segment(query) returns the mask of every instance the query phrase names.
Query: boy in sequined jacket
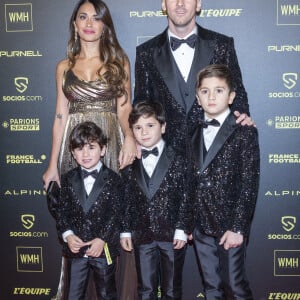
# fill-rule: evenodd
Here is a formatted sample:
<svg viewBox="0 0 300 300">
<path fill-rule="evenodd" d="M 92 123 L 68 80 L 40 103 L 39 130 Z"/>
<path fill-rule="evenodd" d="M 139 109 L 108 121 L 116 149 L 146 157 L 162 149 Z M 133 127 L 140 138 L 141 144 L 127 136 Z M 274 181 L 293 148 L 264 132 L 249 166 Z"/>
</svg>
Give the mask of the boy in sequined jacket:
<svg viewBox="0 0 300 300">
<path fill-rule="evenodd" d="M 129 117 L 129 124 L 138 143 L 142 148 L 142 158 L 136 161 L 124 171 L 125 185 L 125 197 L 126 211 L 124 217 L 124 229 L 121 235 L 121 244 L 124 250 L 130 251 L 134 247 L 138 278 L 138 294 L 140 299 L 156 300 L 159 283 L 161 290 L 161 299 L 167 299 L 180 300 L 182 295 L 182 273 L 186 249 L 187 234 L 191 233 L 192 219 L 192 201 L 188 194 L 189 185 L 187 176 L 189 165 L 186 157 L 178 154 L 166 144 L 162 137 L 166 127 L 164 111 L 159 102 L 140 102 L 135 105 Z"/>
<path fill-rule="evenodd" d="M 70 280 L 67 299 L 73 300 L 78 299 L 83 299 L 86 291 L 89 273 L 93 272 L 96 287 L 97 297 L 101 299 L 117 300 L 115 278 L 116 260 L 119 250 L 119 237 L 120 229 L 121 205 L 124 193 L 121 177 L 101 163 L 101 158 L 105 155 L 107 139 L 100 128 L 94 122 L 84 122 L 75 126 L 70 135 L 70 150 L 78 166 L 62 176 L 61 185 L 61 190 L 58 202 L 57 217 L 57 228 L 59 236 L 63 241 L 63 255 L 70 260 Z"/>
<path fill-rule="evenodd" d="M 234 79 L 226 65 L 210 65 L 199 72 L 197 79 L 196 94 L 199 105 L 203 108 L 205 117 L 192 133 L 193 157 L 196 168 L 196 188 L 195 192 L 196 206 L 196 224 L 193 236 L 195 249 L 200 262 L 204 283 L 205 294 L 207 300 L 228 299 L 253 299 L 245 271 L 245 262 L 246 246 L 250 230 L 250 226 L 254 211 L 258 192 L 260 158 L 257 129 L 253 126 L 242 126 L 236 123 L 236 119 L 230 111 L 230 105 L 234 102 L 235 92 Z"/>
</svg>

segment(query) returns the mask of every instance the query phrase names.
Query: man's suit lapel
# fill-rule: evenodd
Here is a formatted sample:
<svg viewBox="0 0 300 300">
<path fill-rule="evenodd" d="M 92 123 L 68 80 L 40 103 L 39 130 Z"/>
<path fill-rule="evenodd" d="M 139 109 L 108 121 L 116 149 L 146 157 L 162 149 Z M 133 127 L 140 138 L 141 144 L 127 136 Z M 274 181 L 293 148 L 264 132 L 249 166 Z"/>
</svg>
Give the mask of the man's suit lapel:
<svg viewBox="0 0 300 300">
<path fill-rule="evenodd" d="M 155 66 L 156 66 L 169 90 L 172 94 L 173 97 L 184 109 L 185 107 L 184 99 L 182 99 L 178 82 L 176 75 L 178 71 L 176 70 L 177 66 L 170 48 L 168 38 L 167 29 L 161 36 L 160 44 L 154 51 L 153 57 Z"/>
<path fill-rule="evenodd" d="M 186 107 L 187 111 L 189 111 L 193 105 L 195 100 L 195 90 L 198 72 L 205 67 L 210 64 L 211 61 L 213 56 L 215 45 L 215 41 L 204 39 L 201 34 L 202 30 L 200 26 L 198 26 L 198 33 L 195 48 L 195 52 L 192 65 L 191 68 L 188 79 L 188 83 L 190 87 L 191 93 L 194 92 L 189 99 L 188 103 L 186 103 Z"/>
<path fill-rule="evenodd" d="M 195 98 L 195 92 L 196 76 L 201 69 L 210 64 L 211 60 L 212 60 L 215 46 L 215 41 L 206 39 L 205 33 L 204 29 L 197 25 L 198 29 L 198 37 L 195 48 L 195 52 L 192 65 L 187 83 L 189 87 L 190 93 L 187 103 L 182 98 L 178 82 L 176 75 L 179 71 L 169 45 L 167 29 L 162 33 L 159 41 L 158 46 L 154 51 L 153 57 L 155 66 L 156 66 L 169 90 L 172 94 L 173 98 L 188 112 L 194 104 Z"/>
<path fill-rule="evenodd" d="M 219 152 L 223 145 L 232 133 L 237 127 L 236 120 L 235 116 L 231 113 L 225 120 L 222 126 L 218 132 L 211 146 L 208 151 L 200 170 L 200 172 L 203 172 L 208 166 L 212 161 L 217 154 Z"/>
</svg>

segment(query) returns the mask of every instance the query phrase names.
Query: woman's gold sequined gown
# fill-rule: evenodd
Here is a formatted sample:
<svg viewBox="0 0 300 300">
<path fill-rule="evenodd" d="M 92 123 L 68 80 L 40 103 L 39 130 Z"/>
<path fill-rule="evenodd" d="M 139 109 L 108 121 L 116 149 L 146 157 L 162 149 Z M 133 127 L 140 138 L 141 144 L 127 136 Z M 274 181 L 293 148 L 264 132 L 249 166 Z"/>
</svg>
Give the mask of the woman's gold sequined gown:
<svg viewBox="0 0 300 300">
<path fill-rule="evenodd" d="M 63 174 L 76 166 L 76 162 L 72 157 L 68 147 L 69 141 L 69 136 L 74 126 L 85 121 L 91 121 L 97 124 L 103 131 L 108 138 L 108 143 L 106 152 L 103 161 L 106 166 L 118 172 L 118 158 L 123 140 L 122 132 L 117 117 L 117 99 L 115 95 L 108 86 L 104 85 L 101 81 L 84 81 L 76 77 L 72 70 L 68 70 L 64 75 L 63 88 L 64 93 L 69 101 L 69 114 L 61 146 L 58 164 L 60 174 Z M 134 258 L 133 253 L 125 253 L 125 251 L 121 251 L 121 258 L 117 272 L 117 277 L 118 299 L 123 300 L 132 300 L 136 299 L 136 278 Z M 56 297 L 57 300 L 66 300 L 66 289 L 68 285 L 68 264 L 64 257 L 62 261 L 61 276 Z M 86 300 L 96 300 L 94 292 L 94 288 L 91 277 L 90 277 Z"/>
<path fill-rule="evenodd" d="M 121 129 L 118 122 L 117 115 L 117 100 L 115 96 L 109 88 L 99 81 L 86 81 L 78 79 L 74 74 L 72 70 L 68 70 L 64 75 L 63 90 L 65 95 L 69 101 L 69 115 L 64 134 L 58 163 L 59 165 L 60 173 L 62 174 L 76 166 L 76 162 L 71 158 L 71 154 L 68 148 L 69 139 L 68 138 L 74 126 L 84 121 L 92 121 L 98 125 L 109 139 L 106 154 L 104 158 L 104 163 L 110 168 L 117 172 L 118 172 L 118 157 L 123 139 Z"/>
</svg>

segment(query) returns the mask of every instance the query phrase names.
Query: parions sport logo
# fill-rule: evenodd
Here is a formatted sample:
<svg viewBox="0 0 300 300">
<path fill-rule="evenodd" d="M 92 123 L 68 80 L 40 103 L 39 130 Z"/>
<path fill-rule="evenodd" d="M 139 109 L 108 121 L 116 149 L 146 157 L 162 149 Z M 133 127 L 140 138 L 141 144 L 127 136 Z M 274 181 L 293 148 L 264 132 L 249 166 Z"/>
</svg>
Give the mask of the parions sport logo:
<svg viewBox="0 0 300 300">
<path fill-rule="evenodd" d="M 267 126 L 272 127 L 273 127 L 276 129 L 282 130 L 285 129 L 300 129 L 300 116 L 294 115 L 291 115 L 287 116 L 275 116 L 274 119 L 268 119 L 266 122 Z"/>
<path fill-rule="evenodd" d="M 12 118 L 7 121 L 3 121 L 2 123 L 2 127 L 6 129 L 8 129 L 13 132 L 18 131 L 39 131 L 40 129 L 40 119 L 38 118 Z"/>
</svg>

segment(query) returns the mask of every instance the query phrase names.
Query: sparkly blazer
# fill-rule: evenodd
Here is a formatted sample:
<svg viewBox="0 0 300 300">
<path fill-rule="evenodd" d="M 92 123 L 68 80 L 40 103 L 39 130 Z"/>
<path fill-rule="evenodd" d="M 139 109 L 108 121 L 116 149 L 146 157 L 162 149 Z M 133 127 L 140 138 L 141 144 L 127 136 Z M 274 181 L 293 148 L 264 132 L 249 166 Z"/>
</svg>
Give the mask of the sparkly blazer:
<svg viewBox="0 0 300 300">
<path fill-rule="evenodd" d="M 62 176 L 61 183 L 61 191 L 58 203 L 57 220 L 57 228 L 60 239 L 63 232 L 67 230 L 71 230 L 84 241 L 88 241 L 97 237 L 107 242 L 111 256 L 114 257 L 118 254 L 119 248 L 121 205 L 124 193 L 121 177 L 103 164 L 88 197 L 86 193 L 80 167 L 73 169 Z M 69 250 L 67 243 L 63 242 L 63 254 L 68 257 L 82 257 L 84 253 L 74 254 Z"/>
<path fill-rule="evenodd" d="M 206 155 L 205 155 L 203 135 L 201 126 L 196 127 L 192 135 L 193 156 L 196 168 L 196 184 L 195 193 L 196 205 L 195 209 L 196 213 L 196 225 L 200 231 L 206 234 L 219 237 L 227 230 L 235 232 L 240 232 L 247 237 L 249 233 L 251 220 L 254 212 L 258 191 L 260 168 L 260 159 L 257 129 L 253 126 L 243 126 L 236 124 L 234 115 L 230 114 L 227 118 L 218 132 L 214 141 Z"/>
<path fill-rule="evenodd" d="M 247 95 L 242 82 L 242 77 L 235 50 L 233 38 L 203 28 L 197 24 L 198 37 L 196 42 L 194 58 L 189 76 L 187 82 L 185 83 L 179 71 L 172 54 L 169 43 L 167 29 L 163 32 L 150 40 L 138 46 L 136 50 L 135 77 L 134 103 L 145 100 L 161 102 L 165 109 L 166 113 L 166 133 L 164 137 L 167 143 L 173 146 L 174 149 L 186 151 L 186 147 L 189 143 L 188 136 L 189 128 L 193 127 L 195 122 L 200 118 L 203 113 L 195 100 L 195 90 L 197 73 L 207 65 L 216 63 L 228 65 L 236 80 L 237 88 L 237 94 L 234 102 L 232 106 L 232 111 L 236 110 L 249 115 L 249 111 Z"/>
<path fill-rule="evenodd" d="M 188 233 L 192 231 L 192 200 L 188 195 L 189 190 L 187 174 L 188 170 L 188 164 L 185 156 L 177 155 L 173 149 L 165 146 L 151 178 L 147 177 L 146 173 L 142 164 L 142 160 L 137 160 L 123 172 L 125 184 L 125 204 L 126 208 L 122 232 L 131 232 L 134 243 L 137 245 L 149 243 L 155 240 L 169 242 L 173 242 L 175 229 L 181 229 Z"/>
</svg>

